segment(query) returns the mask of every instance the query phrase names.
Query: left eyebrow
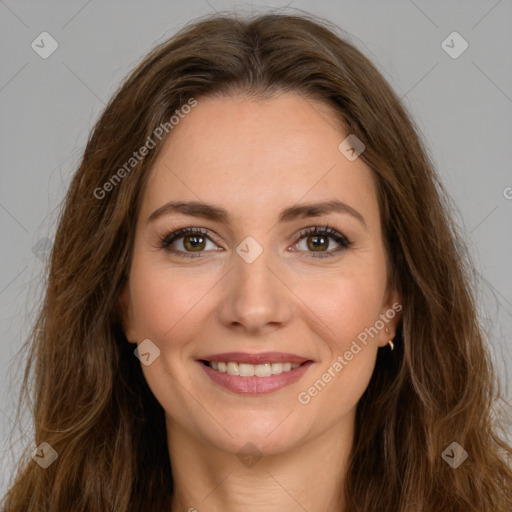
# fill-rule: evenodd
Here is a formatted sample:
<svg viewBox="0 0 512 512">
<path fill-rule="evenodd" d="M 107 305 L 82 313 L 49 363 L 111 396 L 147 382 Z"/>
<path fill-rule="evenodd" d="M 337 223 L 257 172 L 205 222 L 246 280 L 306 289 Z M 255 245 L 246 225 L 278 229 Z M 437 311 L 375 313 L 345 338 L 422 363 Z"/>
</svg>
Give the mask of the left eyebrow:
<svg viewBox="0 0 512 512">
<path fill-rule="evenodd" d="M 297 218 L 312 217 L 317 217 L 328 214 L 332 212 L 346 214 L 350 215 L 355 218 L 367 229 L 367 226 L 363 216 L 355 209 L 351 206 L 339 200 L 332 200 L 330 201 L 293 206 L 282 211 L 279 217 L 279 222 L 288 222 Z"/>
<path fill-rule="evenodd" d="M 147 222 L 151 222 L 164 215 L 175 213 L 179 213 L 190 216 L 205 218 L 214 221 L 229 224 L 231 217 L 227 210 L 221 207 L 200 202 L 194 201 L 185 202 L 181 201 L 170 201 L 157 209 L 148 217 Z M 339 200 L 331 200 L 329 201 L 292 206 L 285 209 L 279 214 L 279 222 L 289 222 L 297 218 L 313 217 L 317 217 L 328 214 L 333 212 L 350 215 L 355 218 L 367 229 L 367 226 L 363 216 L 355 209 L 351 206 Z"/>
</svg>

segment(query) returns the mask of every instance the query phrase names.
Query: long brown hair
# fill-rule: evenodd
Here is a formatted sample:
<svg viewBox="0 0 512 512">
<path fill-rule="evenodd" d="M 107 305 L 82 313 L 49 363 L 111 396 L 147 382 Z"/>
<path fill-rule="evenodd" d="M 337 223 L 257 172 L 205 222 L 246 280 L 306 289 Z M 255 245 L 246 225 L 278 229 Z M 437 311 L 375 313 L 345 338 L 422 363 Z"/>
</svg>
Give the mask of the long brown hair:
<svg viewBox="0 0 512 512">
<path fill-rule="evenodd" d="M 161 141 L 114 182 L 111 178 L 128 160 L 182 105 L 210 94 L 228 95 L 242 92 L 256 97 L 292 90 L 332 106 L 349 133 L 355 134 L 367 147 L 361 157 L 373 171 L 377 185 L 384 237 L 390 263 L 390 282 L 403 297 L 403 313 L 393 352 L 380 351 L 370 384 L 358 404 L 354 444 L 344 490 L 349 512 L 431 512 L 448 511 L 510 512 L 512 508 L 512 472 L 505 460 L 512 450 L 498 435 L 491 411 L 497 395 L 495 377 L 476 312 L 472 264 L 452 218 L 447 197 L 415 127 L 400 100 L 370 61 L 331 25 L 314 17 L 269 14 L 246 20 L 220 15 L 198 20 L 153 50 L 122 84 L 94 128 L 68 192 L 60 219 L 49 266 L 44 302 L 27 344 L 29 351 L 22 396 L 32 390 L 36 445 L 47 441 L 58 454 L 57 460 L 44 470 L 25 453 L 3 505 L 4 512 L 51 511 L 114 511 L 170 510 L 173 483 L 168 454 L 163 410 L 146 384 L 132 345 L 126 342 L 120 323 L 118 296 L 128 276 L 136 221 L 145 183 L 162 145 Z M 455 470 L 440 455 L 454 440 L 468 452 L 468 458 Z"/>
</svg>

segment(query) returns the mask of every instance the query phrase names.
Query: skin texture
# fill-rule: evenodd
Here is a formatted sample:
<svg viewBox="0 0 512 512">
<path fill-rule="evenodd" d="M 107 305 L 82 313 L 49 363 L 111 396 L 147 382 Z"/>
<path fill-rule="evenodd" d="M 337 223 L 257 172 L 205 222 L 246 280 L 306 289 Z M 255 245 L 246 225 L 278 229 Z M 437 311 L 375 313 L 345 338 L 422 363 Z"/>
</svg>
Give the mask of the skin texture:
<svg viewBox="0 0 512 512">
<path fill-rule="evenodd" d="M 353 358 L 307 405 L 299 403 L 297 395 L 312 386 L 360 334 L 401 299 L 387 288 L 386 262 L 376 190 L 371 173 L 361 158 L 350 162 L 337 148 L 346 137 L 328 106 L 292 93 L 282 93 L 268 100 L 254 100 L 243 96 L 199 98 L 197 106 L 172 130 L 151 172 L 137 224 L 129 282 L 121 294 L 126 338 L 134 344 L 148 338 L 162 351 L 151 365 L 142 367 L 147 383 L 165 411 L 169 450 L 176 490 L 172 510 L 270 511 L 335 511 L 344 507 L 338 494 L 353 440 L 356 404 L 369 383 L 378 350 L 394 337 L 399 315 L 385 324 L 390 333 L 380 330 Z M 315 361 L 299 381 L 273 393 L 253 396 L 237 394 L 218 386 L 207 376 L 197 359 L 210 354 L 232 351 L 257 353 L 271 351 L 291 352 Z M 147 223 L 150 214 L 170 200 L 201 201 L 225 208 L 232 217 L 230 224 L 173 213 Z M 367 227 L 350 214 L 336 213 L 279 223 L 278 216 L 285 207 L 335 199 L 343 201 L 362 213 Z M 161 239 L 180 228 L 199 227 L 209 231 L 201 258 L 180 257 L 161 247 Z M 351 247 L 334 252 L 340 245 L 332 239 L 316 252 L 310 241 L 315 235 L 299 238 L 305 228 L 328 225 L 352 241 Z M 253 237 L 264 251 L 253 263 L 246 263 L 235 250 L 247 236 Z M 250 441 L 263 456 L 256 464 L 244 465 L 236 454 Z M 170 246 L 183 253 L 189 248 L 181 237 Z M 331 258 L 314 256 L 322 252 L 331 252 Z"/>
</svg>

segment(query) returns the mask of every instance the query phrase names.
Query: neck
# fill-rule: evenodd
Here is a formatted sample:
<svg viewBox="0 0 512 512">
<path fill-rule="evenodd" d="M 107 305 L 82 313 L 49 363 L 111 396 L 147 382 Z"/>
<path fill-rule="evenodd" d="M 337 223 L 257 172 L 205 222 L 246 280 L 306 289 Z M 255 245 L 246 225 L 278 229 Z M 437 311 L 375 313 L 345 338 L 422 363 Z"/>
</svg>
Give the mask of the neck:
<svg viewBox="0 0 512 512">
<path fill-rule="evenodd" d="M 286 452 L 254 458 L 239 458 L 237 454 L 224 451 L 185 430 L 167 417 L 168 444 L 174 483 L 174 492 L 171 512 L 202 512 L 207 510 L 229 512 L 244 510 L 244 512 L 275 512 L 285 510 L 292 512 L 316 511 L 329 512 L 345 511 L 343 487 L 349 455 L 353 442 L 354 414 L 342 422 L 326 431 L 319 436 Z"/>
</svg>

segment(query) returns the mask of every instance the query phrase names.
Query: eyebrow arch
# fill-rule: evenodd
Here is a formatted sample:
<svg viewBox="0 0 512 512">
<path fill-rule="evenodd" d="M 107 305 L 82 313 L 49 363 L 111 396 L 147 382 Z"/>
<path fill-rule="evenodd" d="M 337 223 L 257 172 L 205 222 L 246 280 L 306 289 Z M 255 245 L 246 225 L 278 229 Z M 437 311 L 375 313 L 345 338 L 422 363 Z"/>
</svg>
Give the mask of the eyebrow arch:
<svg viewBox="0 0 512 512">
<path fill-rule="evenodd" d="M 185 202 L 181 201 L 170 201 L 157 209 L 149 216 L 147 222 L 152 222 L 164 215 L 175 213 L 179 213 L 190 216 L 205 218 L 218 222 L 228 224 L 230 220 L 230 216 L 227 210 L 220 207 L 196 201 Z M 355 209 L 349 205 L 339 200 L 332 200 L 328 201 L 293 206 L 285 209 L 279 214 L 279 222 L 289 222 L 297 218 L 314 217 L 318 217 L 333 212 L 337 213 L 348 214 L 357 219 L 367 230 L 367 226 L 363 216 Z"/>
</svg>

